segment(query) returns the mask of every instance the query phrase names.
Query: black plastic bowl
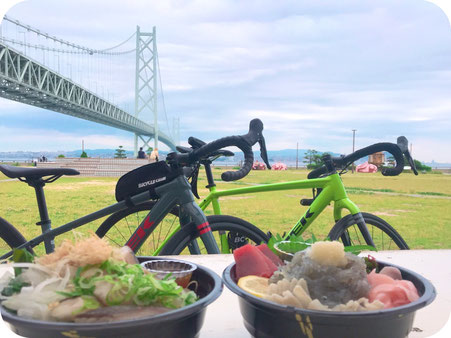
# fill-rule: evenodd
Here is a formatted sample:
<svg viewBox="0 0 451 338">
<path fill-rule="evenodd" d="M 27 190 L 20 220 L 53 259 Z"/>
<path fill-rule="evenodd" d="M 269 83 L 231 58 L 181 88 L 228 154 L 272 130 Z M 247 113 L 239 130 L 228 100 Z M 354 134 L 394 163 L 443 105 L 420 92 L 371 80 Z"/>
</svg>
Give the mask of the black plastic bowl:
<svg viewBox="0 0 451 338">
<path fill-rule="evenodd" d="M 410 280 L 416 287 L 420 295 L 419 299 L 409 304 L 390 309 L 362 312 L 348 312 L 316 311 L 297 308 L 277 304 L 254 296 L 244 291 L 236 284 L 235 262 L 224 270 L 223 275 L 224 282 L 229 289 L 239 296 L 239 304 L 245 327 L 253 337 L 271 337 L 342 338 L 363 338 L 405 338 L 411 331 L 416 310 L 425 306 L 433 301 L 436 295 L 436 291 L 431 283 L 420 275 L 406 269 L 396 266 L 401 271 L 403 279 Z M 378 262 L 380 266 L 395 266 L 386 263 Z"/>
<path fill-rule="evenodd" d="M 198 337 L 201 328 L 205 317 L 206 307 L 220 296 L 223 286 L 220 277 L 212 271 L 200 265 L 193 273 L 192 280 L 198 281 L 198 287 L 196 292 L 200 298 L 197 302 L 188 306 L 162 314 L 157 315 L 147 318 L 107 323 L 79 323 L 51 322 L 27 319 L 16 316 L 1 306 L 1 312 L 3 319 L 11 325 L 11 329 L 16 333 L 26 337 L 40 337 L 44 338 L 55 337 L 156 337 Z M 140 257 L 139 261 L 153 260 L 159 258 L 147 257 Z"/>
</svg>

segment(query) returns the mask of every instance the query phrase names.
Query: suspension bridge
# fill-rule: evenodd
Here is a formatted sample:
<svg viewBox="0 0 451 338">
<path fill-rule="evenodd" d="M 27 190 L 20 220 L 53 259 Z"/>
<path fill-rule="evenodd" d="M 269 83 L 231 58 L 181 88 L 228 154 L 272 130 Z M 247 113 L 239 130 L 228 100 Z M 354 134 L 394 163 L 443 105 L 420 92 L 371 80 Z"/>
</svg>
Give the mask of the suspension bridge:
<svg viewBox="0 0 451 338">
<path fill-rule="evenodd" d="M 150 32 L 141 32 L 140 27 L 124 41 L 112 47 L 100 49 L 95 49 L 80 45 L 49 34 L 5 15 L 0 27 L 0 97 L 121 129 L 133 133 L 135 156 L 139 146 L 150 147 L 150 141 L 154 139 L 154 147 L 158 149 L 158 142 L 162 142 L 172 149 L 179 143 L 179 120 L 174 118 L 171 125 L 168 120 L 163 93 L 156 40 L 156 27 Z"/>
</svg>

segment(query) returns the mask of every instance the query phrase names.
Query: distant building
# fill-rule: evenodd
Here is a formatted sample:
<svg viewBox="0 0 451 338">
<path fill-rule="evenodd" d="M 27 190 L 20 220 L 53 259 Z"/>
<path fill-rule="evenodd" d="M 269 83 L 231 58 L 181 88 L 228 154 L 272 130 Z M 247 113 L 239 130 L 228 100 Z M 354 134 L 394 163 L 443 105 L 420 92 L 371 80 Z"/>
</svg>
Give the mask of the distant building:
<svg viewBox="0 0 451 338">
<path fill-rule="evenodd" d="M 376 165 L 378 167 L 384 165 L 385 161 L 385 154 L 382 152 L 379 152 L 369 155 L 368 159 L 368 163 Z"/>
</svg>

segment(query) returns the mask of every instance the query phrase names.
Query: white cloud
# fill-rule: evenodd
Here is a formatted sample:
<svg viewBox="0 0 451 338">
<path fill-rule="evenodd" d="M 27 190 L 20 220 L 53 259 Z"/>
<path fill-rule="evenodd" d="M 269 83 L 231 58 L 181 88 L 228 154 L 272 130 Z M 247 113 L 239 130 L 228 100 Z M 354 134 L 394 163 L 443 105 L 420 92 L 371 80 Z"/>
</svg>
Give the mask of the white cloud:
<svg viewBox="0 0 451 338">
<path fill-rule="evenodd" d="M 193 135 L 209 141 L 221 136 L 246 132 L 249 119 L 259 117 L 264 121 L 270 149 L 292 148 L 300 139 L 304 146 L 321 150 L 349 152 L 351 129 L 357 129 L 361 147 L 372 142 L 393 140 L 402 133 L 428 145 L 451 144 L 449 133 L 451 125 L 449 93 L 451 81 L 451 32 L 448 21 L 436 6 L 422 1 L 381 1 L 332 0 L 319 2 L 262 0 L 256 1 L 221 0 L 205 1 L 174 0 L 170 1 L 70 1 L 32 0 L 15 6 L 8 15 L 68 40 L 97 48 L 107 48 L 125 39 L 140 25 L 142 31 L 150 31 L 156 24 L 159 56 L 166 105 L 170 121 L 174 115 L 180 117 L 181 139 Z M 114 101 L 134 111 L 134 55 L 117 59 L 111 67 L 100 66 L 102 77 L 94 71 L 78 77 L 90 86 L 107 88 Z M 7 118 L 0 125 L 17 127 L 9 118 L 19 111 L 20 105 L 0 100 L 0 116 Z M 431 160 L 434 153 L 425 150 L 416 152 L 424 160 Z M 86 136 L 72 134 L 68 143 L 78 144 L 77 138 Z M 34 144 L 48 144 L 41 135 Z M 450 163 L 451 155 L 446 151 L 444 157 Z M 84 61 L 82 69 L 89 68 L 89 61 Z M 30 139 L 22 143 L 16 135 L 16 144 L 26 144 Z"/>
<path fill-rule="evenodd" d="M 5 99 L 0 97 L 0 116 L 3 117 L 13 116 L 19 112 L 17 111 L 20 111 L 23 106 L 24 105 L 20 103 L 15 101 Z"/>
</svg>

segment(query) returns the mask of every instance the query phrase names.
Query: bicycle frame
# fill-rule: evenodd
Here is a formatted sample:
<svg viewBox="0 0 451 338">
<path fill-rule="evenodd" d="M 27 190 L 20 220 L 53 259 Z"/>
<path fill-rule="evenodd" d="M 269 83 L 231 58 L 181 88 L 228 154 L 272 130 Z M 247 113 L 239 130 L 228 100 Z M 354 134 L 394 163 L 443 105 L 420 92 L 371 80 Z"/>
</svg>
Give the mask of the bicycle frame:
<svg viewBox="0 0 451 338">
<path fill-rule="evenodd" d="M 211 253 L 219 253 L 219 250 L 211 232 L 205 215 L 198 205 L 194 202 L 194 198 L 191 191 L 191 187 L 187 180 L 184 176 L 178 176 L 172 181 L 155 189 L 158 196 L 160 197 L 155 205 L 141 223 L 130 238 L 126 245 L 136 252 L 146 240 L 161 221 L 176 204 L 180 205 L 180 224 L 176 228 L 163 242 L 153 254 L 158 255 L 164 246 L 180 227 L 187 224 L 192 221 L 196 225 L 202 239 L 208 252 Z M 190 251 L 194 253 L 199 253 L 197 243 L 190 243 Z"/>
<path fill-rule="evenodd" d="M 301 235 L 325 208 L 330 202 L 334 202 L 334 217 L 337 222 L 342 216 L 342 209 L 346 209 L 352 214 L 360 213 L 360 210 L 347 196 L 345 188 L 339 175 L 337 174 L 332 174 L 322 178 L 299 180 L 279 183 L 265 184 L 256 186 L 244 187 L 227 190 L 217 190 L 215 186 L 210 188 L 210 193 L 199 205 L 204 211 L 211 202 L 215 214 L 220 214 L 219 198 L 229 196 L 253 193 L 287 190 L 321 188 L 321 192 L 314 200 L 309 208 L 293 227 L 287 237 L 291 234 Z"/>
<path fill-rule="evenodd" d="M 292 234 L 299 235 L 305 232 L 306 230 L 325 208 L 332 202 L 334 202 L 334 209 L 333 213 L 335 222 L 342 218 L 342 213 L 343 209 L 348 210 L 352 215 L 359 214 L 360 210 L 348 197 L 340 175 L 336 173 L 325 177 L 313 179 L 309 179 L 286 182 L 269 184 L 264 184 L 256 186 L 244 187 L 227 190 L 217 190 L 215 186 L 210 187 L 210 192 L 199 205 L 203 211 L 211 204 L 213 208 L 214 214 L 221 214 L 219 200 L 221 197 L 238 195 L 253 193 L 268 192 L 286 190 L 303 189 L 322 188 L 321 192 L 314 200 L 308 209 L 287 234 L 284 239 L 288 239 Z M 228 247 L 227 239 L 224 239 L 221 244 Z"/>
<path fill-rule="evenodd" d="M 356 215 L 360 214 L 360 210 L 355 203 L 349 199 L 339 173 L 335 173 L 321 178 L 309 179 L 278 183 L 267 184 L 263 184 L 255 186 L 243 187 L 225 190 L 217 190 L 215 185 L 209 185 L 208 188 L 210 192 L 202 201 L 199 206 L 202 210 L 206 210 L 211 203 L 215 215 L 221 215 L 219 199 L 222 197 L 248 194 L 253 193 L 267 192 L 287 190 L 303 189 L 322 188 L 321 192 L 314 200 L 308 209 L 287 234 L 284 239 L 288 239 L 292 234 L 299 235 L 305 232 L 306 230 L 325 208 L 332 202 L 334 203 L 334 209 L 333 213 L 335 222 L 342 218 L 342 213 L 343 209 L 348 210 L 352 215 Z M 221 243 L 221 253 L 230 253 L 228 242 L 226 235 L 222 234 L 220 239 Z M 177 227 L 172 233 L 176 232 L 181 228 Z"/>
</svg>

